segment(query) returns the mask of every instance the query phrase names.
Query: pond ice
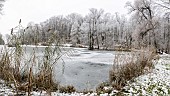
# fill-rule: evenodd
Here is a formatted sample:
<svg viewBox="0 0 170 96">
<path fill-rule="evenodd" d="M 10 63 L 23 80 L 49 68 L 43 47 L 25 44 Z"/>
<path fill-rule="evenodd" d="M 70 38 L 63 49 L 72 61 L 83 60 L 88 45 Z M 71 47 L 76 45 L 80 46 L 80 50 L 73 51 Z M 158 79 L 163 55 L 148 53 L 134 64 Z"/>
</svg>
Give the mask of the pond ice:
<svg viewBox="0 0 170 96">
<path fill-rule="evenodd" d="M 63 47 L 65 48 L 61 48 L 61 51 L 66 54 L 61 57 L 61 58 L 54 67 L 54 77 L 56 81 L 57 82 L 58 82 L 62 85 L 73 85 L 78 91 L 87 90 L 94 90 L 98 84 L 108 80 L 109 78 L 109 71 L 112 67 L 115 52 L 111 51 L 91 51 L 85 48 L 77 48 Z M 44 55 L 44 51 L 45 47 L 41 46 L 40 47 L 30 46 L 23 46 L 25 54 L 22 58 L 24 59 L 20 62 L 24 63 L 23 67 L 26 64 L 30 65 L 32 63 L 28 61 L 31 57 L 33 53 L 33 49 L 34 50 L 37 58 L 37 64 L 35 64 L 36 67 L 38 67 L 37 65 L 42 62 L 43 61 L 41 61 Z M 34 68 L 36 69 L 33 70 L 37 72 L 38 69 Z"/>
<path fill-rule="evenodd" d="M 94 90 L 98 84 L 108 80 L 109 76 L 109 71 L 112 67 L 113 60 L 114 56 L 114 52 L 110 51 L 90 51 L 86 49 L 73 48 L 71 51 L 68 55 L 69 56 L 63 56 L 62 58 L 64 61 L 64 72 L 62 75 L 62 64 L 60 64 L 56 65 L 56 69 L 55 71 L 56 75 L 56 79 L 60 82 L 61 85 L 73 85 L 78 91 L 87 90 Z M 62 63 L 62 61 L 59 62 Z"/>
</svg>

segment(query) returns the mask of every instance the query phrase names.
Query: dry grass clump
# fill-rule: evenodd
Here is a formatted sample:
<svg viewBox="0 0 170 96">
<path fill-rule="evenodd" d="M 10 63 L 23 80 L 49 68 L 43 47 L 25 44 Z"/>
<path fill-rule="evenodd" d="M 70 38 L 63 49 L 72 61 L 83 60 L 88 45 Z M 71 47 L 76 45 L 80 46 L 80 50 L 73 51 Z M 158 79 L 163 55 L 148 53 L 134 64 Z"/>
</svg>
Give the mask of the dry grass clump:
<svg viewBox="0 0 170 96">
<path fill-rule="evenodd" d="M 44 56 L 41 62 L 40 67 L 41 68 L 34 68 L 37 67 L 33 65 L 37 64 L 36 62 L 35 53 L 32 54 L 34 54 L 32 58 L 30 58 L 29 62 L 23 65 L 23 63 L 21 59 L 25 59 L 27 58 L 22 58 L 24 53 L 23 51 L 18 49 L 20 48 L 13 48 L 15 49 L 14 51 L 10 50 L 4 50 L 1 52 L 0 63 L 0 78 L 4 80 L 9 84 L 7 85 L 14 84 L 13 88 L 15 89 L 17 93 L 22 91 L 27 92 L 28 92 L 28 96 L 34 90 L 44 90 L 49 92 L 50 91 L 54 91 L 58 89 L 58 84 L 54 82 L 53 73 L 53 65 L 50 63 L 55 64 L 56 60 L 58 60 L 58 58 L 52 62 L 53 58 L 51 53 L 49 50 L 45 50 L 45 55 L 48 55 L 46 56 Z M 34 73 L 35 69 L 39 70 L 36 73 L 35 71 Z M 56 53 L 54 52 L 53 52 L 54 54 Z M 50 54 L 51 56 L 51 57 L 49 56 Z M 46 57 L 48 56 L 48 58 Z"/>
<path fill-rule="evenodd" d="M 40 72 L 36 75 L 34 77 L 33 81 L 33 85 L 34 89 L 38 89 L 52 91 L 56 91 L 58 88 L 58 84 L 54 82 L 53 77 L 53 71 L 51 67 L 49 68 L 42 67 L 40 70 Z"/>
<path fill-rule="evenodd" d="M 53 68 L 54 64 L 57 64 L 57 62 L 61 56 L 63 54 L 60 54 L 61 52 L 57 46 L 55 46 L 55 48 L 51 46 L 52 44 L 52 42 L 47 42 L 49 43 L 43 42 L 42 45 L 46 46 L 45 50 L 40 50 L 38 51 L 42 51 L 43 55 L 40 59 L 37 55 L 38 55 L 35 48 L 32 50 L 30 51 L 29 49 L 29 54 L 22 46 L 22 37 L 24 38 L 23 34 L 20 34 L 21 29 L 23 29 L 23 28 L 19 21 L 19 24 L 16 28 L 15 26 L 15 30 L 12 28 L 11 33 L 11 39 L 8 47 L 4 46 L 3 50 L 1 50 L 0 57 L 0 78 L 6 81 L 10 86 L 15 89 L 17 93 L 22 91 L 27 92 L 29 96 L 33 90 L 36 91 L 40 90 L 40 91 L 44 90 L 48 92 L 50 92 L 58 89 L 58 83 L 55 83 L 53 74 Z M 55 36 L 51 36 L 49 40 L 53 39 L 54 37 Z M 37 41 L 35 38 L 34 43 L 37 44 L 38 40 Z M 15 84 L 12 87 L 11 85 Z M 15 31 L 16 31 L 17 32 L 12 32 Z M 58 44 L 57 42 L 56 45 Z"/>
<path fill-rule="evenodd" d="M 108 82 L 104 82 L 100 84 L 99 84 L 97 88 L 96 89 L 97 94 L 99 95 L 105 93 L 106 93 L 110 94 L 113 90 L 113 88 L 109 88 L 110 84 Z"/>
<path fill-rule="evenodd" d="M 71 93 L 76 91 L 76 88 L 75 90 L 74 86 L 69 85 L 67 86 L 61 86 L 59 87 L 59 91 L 62 93 Z"/>
<path fill-rule="evenodd" d="M 113 68 L 114 69 L 110 70 L 109 77 L 110 80 L 109 80 L 112 85 L 115 89 L 119 90 L 124 86 L 126 85 L 127 81 L 133 80 L 134 78 L 139 76 L 145 73 L 154 67 L 153 60 L 154 60 L 156 55 L 156 51 L 152 49 L 153 50 L 146 50 L 145 48 L 145 51 L 138 51 L 127 55 L 123 54 L 125 55 L 116 55 L 114 61 Z"/>
</svg>

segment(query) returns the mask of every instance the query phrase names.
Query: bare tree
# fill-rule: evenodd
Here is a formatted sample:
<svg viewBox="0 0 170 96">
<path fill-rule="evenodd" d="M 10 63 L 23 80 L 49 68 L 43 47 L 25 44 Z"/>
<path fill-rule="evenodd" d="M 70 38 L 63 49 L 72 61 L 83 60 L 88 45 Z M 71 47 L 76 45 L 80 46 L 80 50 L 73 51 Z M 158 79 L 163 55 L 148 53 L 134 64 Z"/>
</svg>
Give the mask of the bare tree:
<svg viewBox="0 0 170 96">
<path fill-rule="evenodd" d="M 155 14 L 161 10 L 169 10 L 168 8 L 161 6 L 157 4 L 152 0 L 135 0 L 133 4 L 129 3 L 126 4 L 129 9 L 129 12 L 132 14 L 128 21 L 125 15 L 120 15 L 117 13 L 113 15 L 109 13 L 104 13 L 104 10 L 100 9 L 91 8 L 88 14 L 84 17 L 79 14 L 75 13 L 70 14 L 66 16 L 61 15 L 52 17 L 43 22 L 39 24 L 33 24 L 31 23 L 24 29 L 23 42 L 29 42 L 29 44 L 35 44 L 43 42 L 52 43 L 57 41 L 59 44 L 64 43 L 80 44 L 83 44 L 89 46 L 89 49 L 92 50 L 95 48 L 99 49 L 103 48 L 104 49 L 114 48 L 115 45 L 119 45 L 122 47 L 130 48 L 133 47 L 141 48 L 142 47 L 147 47 L 151 45 L 158 49 L 162 49 L 169 53 L 170 47 L 170 11 L 165 11 L 162 15 Z M 164 2 L 163 4 L 169 4 L 169 1 L 165 2 L 162 0 L 156 3 Z M 159 7 L 159 9 L 155 9 L 155 7 Z"/>
<path fill-rule="evenodd" d="M 68 17 L 66 17 L 69 21 L 70 22 L 69 25 L 69 35 L 71 40 L 73 44 L 74 45 L 82 43 L 81 42 L 81 37 L 82 33 L 80 32 L 82 32 L 81 28 L 84 21 L 83 17 L 79 14 L 75 13 L 71 13 L 73 14 L 68 15 Z"/>
<path fill-rule="evenodd" d="M 4 2 L 6 1 L 4 0 L 0 0 L 0 14 L 2 14 L 1 11 L 2 11 L 3 3 Z"/>
<path fill-rule="evenodd" d="M 0 45 L 4 45 L 5 43 L 2 37 L 2 34 L 0 34 Z"/>
<path fill-rule="evenodd" d="M 102 10 L 101 8 L 98 12 L 98 10 L 94 8 L 91 8 L 90 11 L 89 15 L 87 16 L 87 20 L 86 20 L 89 25 L 89 31 L 88 36 L 89 34 L 88 38 L 89 36 L 89 49 L 92 50 L 94 49 L 94 45 L 95 39 L 97 44 L 97 49 L 99 49 L 99 34 L 97 29 L 99 24 L 100 24 L 100 20 L 104 12 L 103 8 Z"/>
<path fill-rule="evenodd" d="M 159 10 L 157 10 L 159 13 L 160 15 L 160 10 L 162 12 L 161 16 L 162 20 L 163 21 L 159 23 L 164 26 L 160 26 L 160 27 L 162 34 L 163 34 L 161 39 L 159 39 L 164 43 L 162 44 L 164 45 L 160 44 L 165 47 L 161 48 L 163 51 L 164 49 L 166 53 L 170 53 L 170 0 L 156 0 L 154 1 L 155 7 Z M 163 38 L 163 41 L 162 41 L 162 40 Z"/>
<path fill-rule="evenodd" d="M 134 33 L 132 33 L 136 35 L 134 36 L 138 38 L 136 38 L 135 38 L 137 42 L 138 42 L 138 46 L 143 46 L 152 45 L 156 47 L 157 49 L 157 44 L 154 30 L 156 26 L 157 22 L 153 21 L 155 20 L 154 17 L 154 13 L 152 5 L 152 1 L 150 0 L 135 0 L 133 6 L 131 3 L 127 3 L 128 8 L 129 6 L 129 11 L 132 12 L 134 12 L 134 14 L 132 18 L 134 19 L 136 23 L 136 27 Z M 150 38 L 152 37 L 153 39 Z"/>
<path fill-rule="evenodd" d="M 114 20 L 113 16 L 109 13 L 105 13 L 107 14 L 104 14 L 102 19 L 99 21 L 101 22 L 98 29 L 99 33 L 99 38 L 100 36 L 99 40 L 100 44 L 103 48 L 103 49 L 107 49 L 113 46 L 114 40 L 113 41 L 114 36 L 113 38 L 114 34 L 114 31 L 113 33 L 114 30 L 113 31 L 114 24 L 115 23 Z"/>
<path fill-rule="evenodd" d="M 170 0 L 154 0 L 154 3 L 160 7 L 164 9 L 166 9 L 170 10 Z"/>
<path fill-rule="evenodd" d="M 165 46 L 164 49 L 166 53 L 170 53 L 170 13 L 166 13 L 164 16 L 164 23 L 165 21 L 164 25 L 165 23 L 164 28 L 164 36 L 163 34 L 164 43 L 165 45 L 163 46 Z"/>
</svg>

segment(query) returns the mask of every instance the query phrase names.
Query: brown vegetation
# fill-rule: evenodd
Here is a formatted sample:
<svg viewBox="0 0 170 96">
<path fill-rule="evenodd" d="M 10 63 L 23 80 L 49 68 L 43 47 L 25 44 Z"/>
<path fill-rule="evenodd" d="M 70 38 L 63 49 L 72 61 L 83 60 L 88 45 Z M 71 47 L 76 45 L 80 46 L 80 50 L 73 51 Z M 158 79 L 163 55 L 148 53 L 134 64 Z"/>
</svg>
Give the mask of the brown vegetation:
<svg viewBox="0 0 170 96">
<path fill-rule="evenodd" d="M 22 64 L 21 63 L 22 60 L 20 60 L 24 52 L 21 51 L 23 50 L 18 50 L 21 48 L 16 48 L 16 49 L 13 54 L 12 50 L 4 50 L 0 53 L 2 54 L 0 58 L 0 78 L 6 81 L 7 84 L 8 82 L 8 85 L 13 84 L 14 84 L 14 91 L 15 89 L 17 93 L 22 92 L 20 91 L 28 92 L 28 96 L 34 89 L 34 91 L 37 90 L 54 91 L 58 89 L 58 84 L 54 82 L 53 77 L 53 70 L 52 65 L 47 63 L 48 61 L 48 59 L 43 59 L 41 66 L 41 67 L 37 73 L 33 72 L 33 65 L 35 64 L 30 65 L 29 69 L 24 67 L 31 63 L 25 64 L 25 66 L 21 67 Z M 32 63 L 36 63 L 35 61 L 35 57 L 34 57 L 30 59 Z M 24 69 L 24 72 L 21 70 Z"/>
<path fill-rule="evenodd" d="M 59 87 L 59 91 L 62 93 L 71 93 L 76 91 L 76 88 L 75 90 L 74 86 L 68 85 L 70 86 L 61 86 Z"/>
<path fill-rule="evenodd" d="M 119 90 L 124 86 L 126 85 L 127 81 L 133 80 L 134 78 L 139 76 L 145 73 L 149 70 L 153 68 L 154 66 L 153 60 L 155 59 L 156 51 L 152 49 L 146 51 L 146 48 L 145 51 L 140 51 L 126 55 L 116 55 L 114 61 L 113 68 L 114 69 L 110 70 L 109 76 L 110 76 L 109 80 L 111 84 L 115 89 Z"/>
</svg>

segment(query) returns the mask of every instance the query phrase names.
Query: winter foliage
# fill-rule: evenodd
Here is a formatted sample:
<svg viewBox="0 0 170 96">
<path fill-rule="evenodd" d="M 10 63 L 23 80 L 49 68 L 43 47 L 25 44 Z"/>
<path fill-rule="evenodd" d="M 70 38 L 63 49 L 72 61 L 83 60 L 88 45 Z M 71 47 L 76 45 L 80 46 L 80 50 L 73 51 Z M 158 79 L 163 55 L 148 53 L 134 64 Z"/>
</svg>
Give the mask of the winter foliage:
<svg viewBox="0 0 170 96">
<path fill-rule="evenodd" d="M 23 28 L 17 32 L 16 32 L 20 38 L 22 38 L 20 42 L 23 44 L 33 44 L 37 45 L 37 44 L 58 42 L 58 44 L 69 43 L 74 45 L 72 46 L 85 45 L 91 50 L 96 49 L 113 49 L 117 46 L 128 49 L 133 48 L 141 48 L 150 46 L 154 46 L 157 49 L 162 50 L 169 54 L 170 50 L 170 22 L 169 5 L 169 1 L 159 0 L 155 1 L 149 0 L 135 0 L 134 3 L 128 2 L 126 4 L 127 9 L 129 10 L 130 16 L 128 19 L 127 16 L 116 13 L 115 14 L 107 13 L 102 9 L 97 9 L 93 8 L 89 9 L 89 13 L 85 16 L 77 13 L 72 13 L 66 16 L 61 15 L 52 17 L 45 21 L 39 24 L 35 24 L 32 22 L 29 23 L 26 28 Z M 166 10 L 161 15 L 157 13 L 162 10 Z"/>
</svg>

